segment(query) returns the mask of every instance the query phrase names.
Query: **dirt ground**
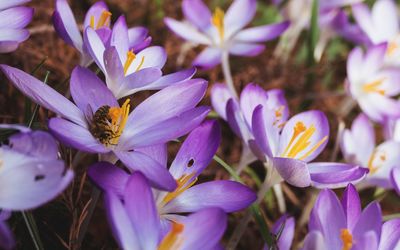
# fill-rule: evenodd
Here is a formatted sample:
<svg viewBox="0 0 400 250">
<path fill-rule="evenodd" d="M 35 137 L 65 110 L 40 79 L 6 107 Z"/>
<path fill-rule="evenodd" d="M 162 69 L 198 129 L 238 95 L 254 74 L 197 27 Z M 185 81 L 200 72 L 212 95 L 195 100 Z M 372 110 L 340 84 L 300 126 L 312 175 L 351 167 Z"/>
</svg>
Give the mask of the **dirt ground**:
<svg viewBox="0 0 400 250">
<path fill-rule="evenodd" d="M 348 50 L 338 54 L 334 59 L 323 58 L 320 64 L 312 68 L 307 67 L 303 61 L 299 63 L 295 56 L 290 57 L 289 61 L 283 64 L 273 57 L 273 51 L 278 41 L 268 42 L 266 52 L 254 58 L 232 58 L 231 63 L 235 84 L 239 90 L 247 83 L 252 82 L 259 84 L 265 89 L 278 88 L 284 89 L 290 106 L 291 114 L 307 109 L 319 109 L 325 112 L 329 118 L 331 127 L 330 144 L 317 160 L 328 161 L 334 147 L 338 121 L 336 113 L 344 99 L 343 83 L 345 78 L 346 55 Z M 33 0 L 29 5 L 35 8 L 35 15 L 30 27 L 32 34 L 29 40 L 23 43 L 15 53 L 0 55 L 0 62 L 17 67 L 29 73 L 46 58 L 44 66 L 34 75 L 40 79 L 44 78 L 46 71 L 50 71 L 49 85 L 59 87 L 60 92 L 68 89 L 68 83 L 63 83 L 78 62 L 78 55 L 75 50 L 64 43 L 53 30 L 51 16 L 54 9 L 54 0 Z M 78 232 L 80 216 L 90 197 L 91 184 L 88 179 L 81 188 L 81 180 L 85 180 L 85 169 L 97 159 L 92 155 L 83 155 L 83 160 L 74 169 L 77 175 L 74 184 L 62 197 L 34 211 L 36 220 L 45 249 L 74 249 L 74 237 Z M 125 14 L 129 27 L 142 25 L 148 28 L 153 39 L 153 44 L 164 46 L 168 54 L 168 61 L 163 73 L 173 72 L 190 66 L 190 63 L 201 48 L 191 50 L 184 61 L 183 65 L 177 65 L 176 60 L 181 51 L 182 40 L 167 29 L 162 20 L 163 15 L 181 19 L 180 1 L 164 0 L 106 0 L 115 20 L 121 14 Z M 0 123 L 23 123 L 24 119 L 26 99 L 0 75 Z M 102 202 L 99 201 L 81 249 L 118 249 L 110 232 L 104 211 Z M 235 137 L 225 122 L 221 120 L 223 141 L 217 153 L 223 159 L 232 165 L 239 161 L 241 146 L 240 141 Z M 284 190 L 289 214 L 295 216 L 297 220 L 301 217 L 304 206 L 312 195 L 312 188 L 300 189 L 284 184 Z M 18 242 L 17 249 L 34 249 L 33 245 L 20 213 L 14 213 L 10 223 Z M 238 249 L 261 249 L 263 242 L 256 224 L 252 222 L 241 241 Z M 229 175 L 222 167 L 213 162 L 204 172 L 200 181 L 216 179 L 228 179 Z M 83 20 L 83 15 L 95 0 L 71 0 L 70 2 L 79 23 Z M 196 77 L 207 79 L 210 87 L 213 83 L 223 80 L 221 68 L 217 67 L 208 71 L 198 71 Z M 389 193 L 381 199 L 385 215 L 391 213 L 399 206 L 399 201 L 393 193 Z M 263 204 L 263 213 L 268 223 L 272 224 L 280 215 L 273 199 L 271 204 Z M 230 214 L 228 229 L 223 240 L 225 244 L 244 212 Z M 305 225 L 300 227 L 296 225 L 296 234 L 293 246 L 300 244 L 307 230 Z M 45 128 L 48 112 L 40 108 L 38 120 L 34 125 L 38 128 Z M 374 190 L 361 191 L 364 205 L 371 201 Z M 252 166 L 261 179 L 265 173 L 263 167 L 256 163 Z M 347 127 L 359 111 L 357 107 L 349 116 L 344 118 Z M 77 152 L 62 147 L 62 155 L 67 158 Z M 255 182 L 244 173 L 242 178 L 255 189 Z M 170 161 L 179 145 L 171 142 Z M 141 100 L 151 93 L 142 93 L 136 100 Z M 208 91 L 203 104 L 210 104 Z M 308 78 L 309 73 L 315 74 L 312 79 Z M 300 45 L 294 53 L 301 51 Z"/>
</svg>

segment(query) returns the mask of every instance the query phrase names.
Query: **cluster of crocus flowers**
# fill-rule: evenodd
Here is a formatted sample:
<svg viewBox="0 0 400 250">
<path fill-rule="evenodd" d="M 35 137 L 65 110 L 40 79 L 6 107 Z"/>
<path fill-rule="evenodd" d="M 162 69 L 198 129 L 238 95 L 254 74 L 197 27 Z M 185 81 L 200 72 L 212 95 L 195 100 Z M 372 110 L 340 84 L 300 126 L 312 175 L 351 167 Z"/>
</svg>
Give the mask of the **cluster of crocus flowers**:
<svg viewBox="0 0 400 250">
<path fill-rule="evenodd" d="M 169 192 L 153 189 L 154 201 L 164 230 L 183 219 L 185 214 L 187 214 L 214 207 L 221 209 L 225 212 L 234 212 L 245 208 L 251 204 L 256 199 L 256 195 L 251 189 L 244 185 L 234 181 L 227 180 L 211 181 L 202 183 L 196 185 L 197 178 L 208 165 L 211 161 L 220 143 L 220 133 L 218 124 L 214 121 L 207 121 L 192 131 L 182 145 L 170 167 L 169 171 L 176 181 L 177 186 L 174 190 Z M 95 164 L 89 168 L 89 175 L 94 182 L 105 192 L 111 192 L 121 198 L 124 196 L 124 191 L 132 177 L 132 175 L 119 168 L 107 162 L 101 162 Z M 160 162 L 166 169 L 167 165 L 167 158 L 166 151 L 159 147 L 152 149 L 152 156 Z"/>
<path fill-rule="evenodd" d="M 0 125 L 0 128 L 15 129 L 22 131 L 9 137 L 8 142 L 0 147 L 0 218 L 0 248 L 9 249 L 13 248 L 15 242 L 12 234 L 5 222 L 9 216 L 11 211 L 19 211 L 35 208 L 51 200 L 64 191 L 73 178 L 73 172 L 70 170 L 65 170 L 65 164 L 58 156 L 58 145 L 54 138 L 48 133 L 41 131 L 33 131 L 24 127 L 9 125 Z"/>
<path fill-rule="evenodd" d="M 391 189 L 399 186 L 396 168 L 400 169 L 400 143 L 392 139 L 386 141 L 377 146 L 375 142 L 375 133 L 372 125 L 364 114 L 360 114 L 353 122 L 351 129 L 346 129 L 343 134 L 343 137 L 341 141 L 341 148 L 346 161 L 356 164 L 369 169 L 369 172 L 367 176 L 360 184 L 366 186 L 377 186 L 389 189 Z"/>
<path fill-rule="evenodd" d="M 255 27 L 249 28 L 245 28 L 253 18 L 256 12 L 257 5 L 256 0 L 235 0 L 225 13 L 221 8 L 217 7 L 212 14 L 202 0 L 184 0 L 182 4 L 182 10 L 186 21 L 179 21 L 169 18 L 165 18 L 165 23 L 175 34 L 192 43 L 197 44 L 201 44 L 207 46 L 197 57 L 193 62 L 193 65 L 203 68 L 212 68 L 220 63 L 224 53 L 241 56 L 255 56 L 261 53 L 265 47 L 262 43 L 275 38 L 284 32 L 289 25 L 289 22 L 283 22 Z"/>
<path fill-rule="evenodd" d="M 2 64 L 1 69 L 16 87 L 38 104 L 56 113 L 60 117 L 50 118 L 48 127 L 57 138 L 65 144 L 77 149 L 87 152 L 114 155 L 132 170 L 141 170 L 154 186 L 168 190 L 175 190 L 176 183 L 169 171 L 147 154 L 136 149 L 162 144 L 186 134 L 201 123 L 209 111 L 209 107 L 195 107 L 201 100 L 205 92 L 207 85 L 205 81 L 200 79 L 191 80 L 168 87 L 149 97 L 130 112 L 129 98 L 120 106 L 113 94 L 99 78 L 88 69 L 77 66 L 72 72 L 70 84 L 70 91 L 75 104 L 47 85 L 22 71 Z"/>
<path fill-rule="evenodd" d="M 15 51 L 18 47 L 20 43 L 28 39 L 30 33 L 25 27 L 31 22 L 34 12 L 33 8 L 22 6 L 21 5 L 30 1 L 31 0 L 10 0 L 6 1 L 0 1 L 0 16 L 1 20 L 0 27 L 0 53 L 5 53 Z"/>
<path fill-rule="evenodd" d="M 347 75 L 346 86 L 347 90 L 353 99 L 356 100 L 363 112 L 373 121 L 382 123 L 389 118 L 395 119 L 400 117 L 400 102 L 394 98 L 394 97 L 400 93 L 400 83 L 398 80 L 400 76 L 400 71 L 392 68 L 388 68 L 384 67 L 384 60 L 388 45 L 385 43 L 372 46 L 370 46 L 365 53 L 359 46 L 351 51 L 348 57 L 347 64 Z"/>
<path fill-rule="evenodd" d="M 356 249 L 369 249 L 373 250 L 394 249 L 398 249 L 399 245 L 400 229 L 400 219 L 393 219 L 383 223 L 381 209 L 378 203 L 375 201 L 371 203 L 362 211 L 360 198 L 354 186 L 349 184 L 344 192 L 341 200 L 339 200 L 334 192 L 330 190 L 323 190 L 319 195 L 310 216 L 309 227 L 309 232 L 304 241 L 304 250 L 322 249 L 333 250 L 341 249 L 345 250 Z"/>
</svg>

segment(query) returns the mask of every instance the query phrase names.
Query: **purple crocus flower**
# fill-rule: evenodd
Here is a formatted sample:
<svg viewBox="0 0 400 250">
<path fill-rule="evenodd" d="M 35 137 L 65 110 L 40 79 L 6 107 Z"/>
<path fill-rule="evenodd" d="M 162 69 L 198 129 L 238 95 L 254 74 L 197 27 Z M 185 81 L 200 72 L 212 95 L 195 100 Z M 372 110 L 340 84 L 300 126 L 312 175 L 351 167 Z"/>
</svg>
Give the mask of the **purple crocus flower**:
<svg viewBox="0 0 400 250">
<path fill-rule="evenodd" d="M 54 27 L 58 34 L 65 42 L 79 51 L 81 55 L 81 59 L 80 66 L 88 66 L 93 60 L 91 56 L 88 52 L 83 38 L 71 9 L 66 0 L 56 0 L 55 11 L 53 14 L 53 21 Z M 98 1 L 90 7 L 85 17 L 83 24 L 83 31 L 88 27 L 93 28 L 99 36 L 103 44 L 107 46 L 110 42 L 111 36 L 111 12 L 109 12 L 107 5 L 102 1 Z M 120 39 L 126 39 L 130 49 L 139 50 L 148 46 L 151 41 L 151 37 L 148 36 L 148 30 L 143 27 L 136 27 L 128 30 L 128 36 Z"/>
<path fill-rule="evenodd" d="M 0 1 L 0 19 L 2 20 L 0 26 L 0 53 L 6 53 L 11 52 L 17 49 L 19 44 L 24 41 L 28 39 L 29 35 L 29 31 L 25 27 L 31 22 L 34 12 L 33 8 L 21 6 L 18 6 L 31 1 L 29 0 L 11 0 L 7 1 Z"/>
<path fill-rule="evenodd" d="M 392 98 L 400 93 L 400 71 L 393 69 L 383 69 L 383 62 L 387 47 L 385 43 L 377 45 L 371 46 L 364 54 L 360 47 L 353 49 L 348 56 L 347 65 L 347 75 L 346 86 L 349 93 L 358 103 L 363 112 L 369 116 L 374 121 L 379 122 L 383 122 L 388 118 L 400 118 L 400 102 Z"/>
<path fill-rule="evenodd" d="M 275 222 L 272 228 L 272 232 L 275 236 L 279 236 L 279 238 L 277 242 L 276 243 L 277 249 L 282 250 L 290 250 L 292 245 L 293 240 L 295 231 L 295 221 L 293 217 L 288 217 L 287 215 L 283 215 Z M 266 250 L 271 249 L 266 244 L 262 250 Z M 280 235 L 277 234 L 280 233 Z"/>
<path fill-rule="evenodd" d="M 222 9 L 216 8 L 213 15 L 202 0 L 184 0 L 182 4 L 183 13 L 186 21 L 182 22 L 169 18 L 165 18 L 166 25 L 175 33 L 184 39 L 195 44 L 202 44 L 208 47 L 194 60 L 193 65 L 204 68 L 212 68 L 220 63 L 223 53 L 227 53 L 242 56 L 255 56 L 261 53 L 265 47 L 262 43 L 266 41 L 274 39 L 284 32 L 289 25 L 289 22 L 284 22 L 244 29 L 244 27 L 250 23 L 256 12 L 256 0 L 235 0 L 225 14 Z"/>
<path fill-rule="evenodd" d="M 364 178 L 368 170 L 358 166 L 341 163 L 321 162 L 308 163 L 319 155 L 325 147 L 328 141 L 329 133 L 329 125 L 326 116 L 320 111 L 311 111 L 303 112 L 294 116 L 290 119 L 282 126 L 275 126 L 275 115 L 268 109 L 264 109 L 262 105 L 258 105 L 253 112 L 252 123 L 253 132 L 258 149 L 262 155 L 258 158 L 265 157 L 267 169 L 272 173 L 271 181 L 278 183 L 283 179 L 293 186 L 304 187 L 312 185 L 318 188 L 336 188 L 345 186 L 350 182 L 358 182 Z"/>
<path fill-rule="evenodd" d="M 252 115 L 254 110 L 257 105 L 261 104 L 268 108 L 271 112 L 275 114 L 275 126 L 282 126 L 286 121 L 289 115 L 289 111 L 283 90 L 278 89 L 274 89 L 267 91 L 263 90 L 260 86 L 252 83 L 247 84 L 240 95 L 239 101 L 233 96 L 225 84 L 217 84 L 219 83 L 213 85 L 211 92 L 211 102 L 214 109 L 219 115 L 223 119 L 228 122 L 233 132 L 242 139 L 244 148 L 241 161 L 245 165 L 249 164 L 257 159 L 255 155 L 249 150 L 250 146 L 254 144 L 254 137 L 251 126 L 252 120 Z"/>
<path fill-rule="evenodd" d="M 377 146 L 375 143 L 375 134 L 373 126 L 369 121 L 366 115 L 360 114 L 353 122 L 351 129 L 346 129 L 343 134 L 343 137 L 341 141 L 341 148 L 344 156 L 347 162 L 353 163 L 369 169 L 369 172 L 367 176 L 360 184 L 370 186 L 378 186 L 389 189 L 395 187 L 390 176 L 396 176 L 395 168 L 400 168 L 400 142 L 393 140 L 388 140 Z"/>
<path fill-rule="evenodd" d="M 191 80 L 171 86 L 151 96 L 136 107 L 130 114 L 129 98 L 120 106 L 112 93 L 94 73 L 87 69 L 79 66 L 74 69 L 71 76 L 70 87 L 71 94 L 75 104 L 64 97 L 47 85 L 22 71 L 2 64 L 1 69 L 16 87 L 38 104 L 56 113 L 59 117 L 50 119 L 48 126 L 52 133 L 65 144 L 86 152 L 115 155 L 128 167 L 133 170 L 141 170 L 154 186 L 172 191 L 176 188 L 176 182 L 165 167 L 146 154 L 137 149 L 158 145 L 186 134 L 201 123 L 209 111 L 208 107 L 195 107 L 202 98 L 206 90 L 207 85 L 206 81 L 199 79 Z"/>
<path fill-rule="evenodd" d="M 182 145 L 176 157 L 168 170 L 177 182 L 177 188 L 171 192 L 153 190 L 154 197 L 159 215 L 165 228 L 173 221 L 179 221 L 182 216 L 179 214 L 197 212 L 203 209 L 213 207 L 217 207 L 227 212 L 233 212 L 245 208 L 255 201 L 256 197 L 255 193 L 246 186 L 237 182 L 227 180 L 211 181 L 195 185 L 198 177 L 211 161 L 218 148 L 220 141 L 220 130 L 217 121 L 206 121 L 200 126 L 192 131 Z M 125 189 L 131 175 L 107 162 L 100 162 L 89 168 L 89 175 L 94 182 L 102 189 L 106 191 L 111 191 L 122 198 Z M 154 147 L 152 151 L 154 157 L 160 161 L 166 169 L 167 164 L 167 154 L 166 149 L 162 150 L 154 150 Z"/>
<path fill-rule="evenodd" d="M 357 44 L 364 43 L 367 39 L 360 28 L 356 25 L 350 23 L 347 15 L 343 9 L 343 7 L 363 1 L 364 0 L 320 0 L 318 3 L 318 24 L 320 32 L 319 38 L 314 53 L 314 57 L 319 61 L 325 48 L 331 39 L 338 35 Z M 313 1 L 309 0 L 300 1 L 296 0 L 292 0 L 286 3 L 281 12 L 284 17 L 291 22 L 289 29 L 284 34 L 278 47 L 277 52 L 282 57 L 283 53 L 290 52 L 295 45 L 300 35 L 303 30 L 309 29 L 310 25 L 312 5 Z M 276 5 L 282 4 L 281 0 L 274 1 Z"/>
<path fill-rule="evenodd" d="M 31 131 L 27 128 L 10 125 L 0 125 L 0 128 L 4 128 L 21 129 L 22 131 L 9 137 L 9 142 L 0 146 L 0 157 L 1 155 L 0 167 L 0 247 L 6 249 L 12 249 L 15 243 L 13 236 L 5 221 L 10 215 L 9 211 L 16 211 L 32 209 L 37 207 L 53 199 L 65 189 L 73 179 L 73 172 L 70 170 L 65 170 L 65 165 L 63 161 L 58 158 L 58 145 L 52 136 L 46 132 L 38 131 Z"/>
<path fill-rule="evenodd" d="M 393 66 L 400 67 L 400 35 L 399 37 L 400 29 L 400 19 L 397 10 L 397 6 L 395 2 L 391 0 L 377 0 L 370 11 L 369 7 L 366 4 L 360 3 L 353 6 L 353 11 L 354 17 L 358 24 L 369 39 L 371 43 L 376 45 L 384 42 L 388 43 L 384 56 L 384 64 L 387 66 Z"/>
<path fill-rule="evenodd" d="M 400 246 L 400 219 L 389 220 L 382 225 L 382 217 L 380 205 L 375 201 L 371 203 L 362 211 L 359 196 L 354 186 L 350 184 L 347 187 L 341 200 L 338 199 L 333 191 L 327 189 L 322 191 L 319 195 L 310 216 L 309 227 L 309 232 L 305 240 L 303 249 L 308 250 L 315 250 L 319 249 L 334 250 L 340 249 L 349 250 L 366 249 L 375 250 L 398 249 Z"/>
<path fill-rule="evenodd" d="M 123 191 L 123 201 L 115 194 L 111 192 L 107 192 L 105 196 L 105 201 L 108 218 L 115 238 L 122 249 L 152 249 L 167 250 L 171 249 L 190 250 L 201 250 L 216 249 L 225 230 L 227 222 L 227 217 L 223 210 L 216 208 L 208 208 L 199 211 L 172 223 L 168 228 L 167 233 L 163 233 L 163 229 L 154 199 L 155 198 L 149 185 L 146 179 L 140 172 L 135 172 L 129 178 Z"/>
<path fill-rule="evenodd" d="M 110 46 L 105 46 L 99 35 L 93 28 L 88 27 L 85 32 L 85 41 L 88 52 L 105 75 L 106 81 L 108 87 L 118 99 L 135 93 L 144 90 L 158 90 L 177 83 L 190 79 L 195 73 L 195 68 L 178 72 L 163 76 L 161 70 L 165 64 L 167 58 L 165 50 L 159 46 L 153 46 L 146 48 L 148 44 L 138 44 L 139 47 L 133 48 L 129 45 L 129 31 L 125 22 L 125 18 L 121 16 L 114 25 L 110 41 Z"/>
</svg>

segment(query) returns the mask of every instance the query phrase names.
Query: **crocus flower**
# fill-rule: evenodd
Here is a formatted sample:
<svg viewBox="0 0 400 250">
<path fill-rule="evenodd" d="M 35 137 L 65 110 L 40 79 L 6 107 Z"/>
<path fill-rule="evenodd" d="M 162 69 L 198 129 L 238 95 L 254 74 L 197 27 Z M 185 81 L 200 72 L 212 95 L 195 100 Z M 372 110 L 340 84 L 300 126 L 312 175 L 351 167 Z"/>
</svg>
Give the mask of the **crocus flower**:
<svg viewBox="0 0 400 250">
<path fill-rule="evenodd" d="M 229 8 L 226 13 L 220 8 L 216 8 L 213 15 L 202 0 L 184 0 L 182 4 L 183 13 L 186 20 L 182 22 L 169 18 L 165 18 L 166 25 L 176 34 L 186 40 L 195 44 L 202 44 L 208 47 L 194 60 L 193 65 L 204 68 L 211 68 L 217 65 L 221 62 L 222 54 L 225 53 L 242 56 L 255 56 L 261 53 L 265 47 L 262 43 L 266 41 L 274 39 L 285 31 L 289 24 L 288 22 L 283 22 L 244 29 L 244 27 L 250 23 L 256 12 L 256 0 L 235 0 Z"/>
<path fill-rule="evenodd" d="M 351 129 L 346 129 L 343 134 L 343 137 L 341 141 L 341 149 L 347 162 L 353 163 L 369 169 L 369 172 L 367 176 L 360 184 L 370 186 L 378 186 L 389 189 L 395 187 L 390 177 L 395 168 L 400 168 L 400 142 L 393 140 L 388 140 L 377 146 L 375 142 L 375 134 L 374 129 L 365 114 L 360 114 L 353 122 Z M 396 175 L 394 171 L 393 176 Z"/>
<path fill-rule="evenodd" d="M 336 188 L 345 186 L 350 182 L 357 182 L 364 178 L 368 170 L 359 166 L 341 163 L 321 162 L 308 163 L 317 157 L 325 147 L 328 141 L 329 133 L 329 125 L 326 116 L 320 111 L 314 110 L 300 113 L 289 119 L 283 126 L 275 126 L 275 114 L 268 109 L 264 109 L 262 105 L 258 105 L 254 110 L 252 118 L 252 128 L 255 141 L 258 147 L 256 153 L 263 153 L 259 158 L 265 157 L 267 171 L 271 171 L 271 181 L 278 184 L 282 179 L 294 186 L 303 187 L 312 185 L 318 188 Z"/>
<path fill-rule="evenodd" d="M 54 28 L 62 39 L 68 44 L 78 50 L 81 55 L 81 59 L 80 66 L 88 66 L 93 60 L 88 52 L 83 38 L 71 9 L 66 0 L 56 0 L 55 11 L 53 14 L 53 20 Z M 98 1 L 90 7 L 84 19 L 83 26 L 83 31 L 88 27 L 92 27 L 100 37 L 103 44 L 107 45 L 110 43 L 111 33 L 111 12 L 109 12 L 107 5 L 102 1 Z M 148 37 L 148 32 L 146 28 L 142 27 L 136 27 L 128 30 L 128 37 L 125 38 L 130 48 L 137 51 L 146 47 L 151 41 L 151 37 Z"/>
<path fill-rule="evenodd" d="M 257 105 L 261 104 L 268 108 L 271 112 L 275 114 L 275 126 L 278 127 L 283 125 L 286 121 L 289 115 L 289 111 L 283 90 L 277 89 L 266 91 L 256 84 L 248 83 L 241 93 L 238 101 L 228 89 L 225 84 L 214 84 L 211 90 L 211 102 L 214 109 L 219 115 L 223 119 L 228 122 L 234 133 L 242 139 L 244 146 L 243 154 L 241 161 L 246 165 L 257 159 L 249 149 L 250 145 L 254 147 L 254 138 L 251 125 L 253 112 Z"/>
<path fill-rule="evenodd" d="M 384 122 L 385 119 L 390 118 L 394 119 L 400 117 L 400 102 L 392 98 L 400 93 L 400 71 L 392 69 L 386 69 L 382 68 L 387 46 L 386 44 L 379 44 L 381 45 L 371 46 L 364 54 L 360 47 L 353 49 L 349 55 L 347 62 L 347 75 L 346 86 L 349 93 L 358 103 L 363 112 L 369 116 L 373 121 L 380 122 Z"/>
<path fill-rule="evenodd" d="M 293 241 L 295 230 L 295 221 L 293 217 L 288 217 L 287 215 L 283 215 L 275 222 L 273 226 L 271 231 L 274 235 L 275 237 L 279 237 L 276 243 L 277 249 L 282 250 L 290 250 Z M 271 249 L 266 244 L 262 250 L 266 250 Z"/>
<path fill-rule="evenodd" d="M 9 216 L 9 211 L 17 211 L 31 209 L 35 208 L 53 199 L 65 189 L 73 179 L 73 172 L 70 170 L 65 170 L 64 162 L 58 158 L 58 145 L 52 136 L 46 132 L 38 131 L 31 131 L 27 128 L 7 125 L 0 125 L 0 128 L 5 128 L 22 129 L 22 131 L 9 137 L 8 143 L 0 146 L 0 157 L 1 155 L 0 167 L 0 247 L 6 249 L 12 249 L 15 243 L 13 236 L 5 221 Z"/>
<path fill-rule="evenodd" d="M 213 207 L 217 207 L 227 212 L 232 212 L 240 210 L 250 205 L 256 198 L 255 193 L 246 186 L 234 181 L 225 180 L 211 181 L 195 185 L 198 177 L 211 161 L 219 145 L 220 139 L 220 130 L 217 121 L 206 121 L 200 126 L 192 131 L 182 145 L 170 167 L 169 170 L 177 183 L 176 189 L 171 192 L 160 191 L 155 189 L 153 191 L 155 201 L 159 215 L 162 220 L 164 227 L 169 226 L 170 221 L 176 221 L 180 219 L 182 213 L 190 213 L 197 212 L 203 209 Z M 90 167 L 88 173 L 92 180 L 102 189 L 106 191 L 111 191 L 122 198 L 127 184 L 131 178 L 131 175 L 107 162 L 100 162 Z M 159 160 L 166 169 L 167 166 L 167 157 L 166 150 L 156 150 L 152 149 L 152 155 Z"/>
<path fill-rule="evenodd" d="M 319 38 L 314 52 L 314 56 L 318 62 L 319 61 L 325 48 L 331 39 L 338 35 L 352 42 L 359 44 L 364 43 L 367 39 L 358 25 L 351 24 L 347 15 L 343 9 L 343 7 L 363 1 L 364 0 L 320 0 L 318 3 L 318 26 L 320 33 Z M 310 28 L 311 18 L 311 13 L 313 1 L 309 0 L 300 1 L 296 0 L 289 0 L 284 6 L 281 11 L 283 16 L 292 23 L 291 24 L 287 31 L 282 35 L 281 40 L 277 48 L 277 54 L 286 59 L 286 58 L 294 47 L 302 31 Z M 281 5 L 283 1 L 281 0 L 276 0 L 273 2 L 277 5 Z"/>
<path fill-rule="evenodd" d="M 394 66 L 399 67 L 400 65 L 400 26 L 400 19 L 397 10 L 397 6 L 395 2 L 391 0 L 377 0 L 370 11 L 369 7 L 366 4 L 360 3 L 353 6 L 353 11 L 354 17 L 358 24 L 369 39 L 371 43 L 376 45 L 384 42 L 388 43 L 384 55 L 384 62 L 386 66 Z"/>
<path fill-rule="evenodd" d="M 315 250 L 319 249 L 334 250 L 367 249 L 371 250 L 396 249 L 400 246 L 400 219 L 389 220 L 382 225 L 382 217 L 380 205 L 375 201 L 371 203 L 362 211 L 359 196 L 353 185 L 349 184 L 345 191 L 341 200 L 338 199 L 333 191 L 327 189 L 322 191 L 319 195 L 310 216 L 309 227 L 309 232 L 306 237 L 303 250 Z"/>
<path fill-rule="evenodd" d="M 136 149 L 165 143 L 187 133 L 200 124 L 209 111 L 208 107 L 195 107 L 203 97 L 207 84 L 204 80 L 198 79 L 171 86 L 153 95 L 141 103 L 129 115 L 130 109 L 129 98 L 120 106 L 112 93 L 94 73 L 87 69 L 79 66 L 74 69 L 71 76 L 70 87 L 71 94 L 75 104 L 70 101 L 47 85 L 22 71 L 2 64 L 1 69 L 16 87 L 38 104 L 56 113 L 59 117 L 50 119 L 48 126 L 51 131 L 60 141 L 74 148 L 87 152 L 103 154 L 112 153 L 118 157 L 126 166 L 133 170 L 141 170 L 154 186 L 173 191 L 176 187 L 176 183 L 168 171 L 159 163 L 146 154 Z"/>
<path fill-rule="evenodd" d="M 31 22 L 34 12 L 33 8 L 20 6 L 19 5 L 23 4 L 31 0 L 11 0 L 7 1 L 0 1 L 0 19 L 2 20 L 0 24 L 0 53 L 4 53 L 11 52 L 17 49 L 19 44 L 24 41 L 28 39 L 29 35 L 29 31 L 25 27 Z"/>
<path fill-rule="evenodd" d="M 123 201 L 115 194 L 111 192 L 106 192 L 105 201 L 108 218 L 115 238 L 122 249 L 152 249 L 167 250 L 171 249 L 190 250 L 201 250 L 216 249 L 218 243 L 222 237 L 226 227 L 227 221 L 227 217 L 223 210 L 216 208 L 203 209 L 180 220 L 172 223 L 168 228 L 168 232 L 164 234 L 152 191 L 146 179 L 140 172 L 136 172 L 129 177 L 123 192 Z"/>
<path fill-rule="evenodd" d="M 195 68 L 178 72 L 163 76 L 161 70 L 165 64 L 167 58 L 165 50 L 159 46 L 152 46 L 139 51 L 129 46 L 129 31 L 125 22 L 125 18 L 121 16 L 114 25 L 109 46 L 105 46 L 97 32 L 91 27 L 87 28 L 84 35 L 87 49 L 89 53 L 99 67 L 105 75 L 106 81 L 108 87 L 118 99 L 135 93 L 144 90 L 158 90 L 177 83 L 190 79 L 195 73 Z"/>
</svg>

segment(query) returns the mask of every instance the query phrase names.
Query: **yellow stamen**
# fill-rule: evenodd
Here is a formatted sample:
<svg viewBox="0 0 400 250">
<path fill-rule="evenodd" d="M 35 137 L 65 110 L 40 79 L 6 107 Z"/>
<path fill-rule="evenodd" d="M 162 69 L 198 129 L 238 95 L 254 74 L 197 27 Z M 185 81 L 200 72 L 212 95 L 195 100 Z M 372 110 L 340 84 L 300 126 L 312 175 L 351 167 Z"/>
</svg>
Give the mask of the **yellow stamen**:
<svg viewBox="0 0 400 250">
<path fill-rule="evenodd" d="M 90 19 L 90 27 L 94 29 L 95 27 L 94 28 L 95 24 L 95 20 L 94 16 L 91 16 Z"/>
<path fill-rule="evenodd" d="M 184 225 L 174 222 L 172 222 L 172 227 L 170 231 L 168 233 L 163 239 L 158 247 L 158 250 L 169 250 L 173 249 L 175 250 L 179 249 L 182 243 L 182 238 L 180 237 L 184 229 Z"/>
<path fill-rule="evenodd" d="M 315 125 L 312 125 L 308 128 L 305 127 L 304 123 L 300 122 L 297 122 L 294 128 L 294 131 L 291 139 L 282 156 L 290 158 L 296 158 L 302 152 L 307 149 L 307 147 L 311 145 L 310 139 L 316 131 Z M 329 138 L 326 136 L 319 141 L 309 150 L 302 156 L 298 159 L 303 160 L 313 153 L 316 150 Z M 301 134 L 302 134 L 299 139 L 295 142 L 296 138 Z"/>
<path fill-rule="evenodd" d="M 386 78 L 383 78 L 366 84 L 363 87 L 363 91 L 367 93 L 377 92 L 378 93 L 382 95 L 386 94 L 385 93 L 385 91 L 378 88 L 382 85 L 382 84 L 385 79 Z"/>
<path fill-rule="evenodd" d="M 132 63 L 136 58 L 136 54 L 132 51 L 128 51 L 127 54 L 127 58 L 124 65 L 124 74 L 126 75 L 127 72 L 129 68 Z"/>
<path fill-rule="evenodd" d="M 371 171 L 368 173 L 373 174 L 380 168 L 382 164 L 378 164 L 374 165 L 374 161 L 377 159 L 377 155 L 378 153 L 375 149 L 373 153 L 370 157 L 368 163 L 368 169 Z M 386 161 L 386 155 L 383 151 L 379 157 L 379 158 L 382 162 Z"/>
<path fill-rule="evenodd" d="M 220 38 L 221 42 L 223 40 L 224 36 L 224 12 L 221 8 L 217 7 L 215 10 L 211 21 L 213 25 L 217 28 Z"/>
<path fill-rule="evenodd" d="M 111 144 L 117 144 L 120 137 L 122 133 L 128 119 L 130 108 L 130 99 L 127 99 L 124 103 L 121 108 L 117 107 L 111 107 L 108 114 L 111 119 L 112 132 L 113 131 L 115 135 L 115 137 L 111 140 Z"/>
<path fill-rule="evenodd" d="M 393 41 L 391 42 L 390 42 L 388 46 L 386 51 L 387 55 L 392 56 L 394 53 L 399 47 L 397 43 L 395 42 L 397 41 Z"/>
<path fill-rule="evenodd" d="M 104 10 L 101 15 L 97 24 L 96 29 L 98 29 L 104 26 L 108 26 L 110 21 L 110 16 L 111 18 L 112 13 L 106 10 Z"/>
<path fill-rule="evenodd" d="M 195 184 L 197 180 L 197 178 L 195 178 L 192 182 L 187 185 L 186 185 L 189 180 L 196 174 L 194 173 L 193 173 L 189 175 L 184 175 L 180 177 L 177 181 L 177 187 L 174 191 L 169 193 L 165 196 L 163 200 L 163 204 L 167 204 L 168 202 L 172 200 L 178 196 L 186 190 Z"/>
<path fill-rule="evenodd" d="M 140 64 L 138 66 L 135 71 L 139 71 L 143 65 L 145 57 L 143 56 L 142 56 Z"/>
<path fill-rule="evenodd" d="M 342 250 L 350 250 L 352 248 L 353 244 L 353 238 L 349 230 L 347 229 L 341 229 L 341 232 L 340 237 L 342 241 L 343 245 Z"/>
</svg>

